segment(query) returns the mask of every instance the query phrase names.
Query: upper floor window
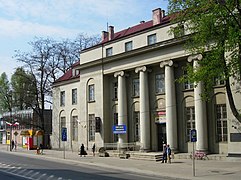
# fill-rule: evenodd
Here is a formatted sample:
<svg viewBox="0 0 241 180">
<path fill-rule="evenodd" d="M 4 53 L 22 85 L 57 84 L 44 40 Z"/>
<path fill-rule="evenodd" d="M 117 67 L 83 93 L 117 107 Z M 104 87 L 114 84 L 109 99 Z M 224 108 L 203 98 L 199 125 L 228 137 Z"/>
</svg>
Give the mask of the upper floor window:
<svg viewBox="0 0 241 180">
<path fill-rule="evenodd" d="M 89 86 L 89 101 L 94 101 L 95 99 L 95 93 L 94 84 L 90 85 Z"/>
<path fill-rule="evenodd" d="M 174 34 L 174 38 L 176 38 L 184 36 L 184 25 L 177 25 L 179 26 L 175 27 L 173 32 Z"/>
<path fill-rule="evenodd" d="M 139 96 L 139 79 L 133 79 L 133 96 L 135 97 Z"/>
<path fill-rule="evenodd" d="M 60 106 L 65 106 L 65 91 L 61 91 L 60 94 Z"/>
<path fill-rule="evenodd" d="M 217 105 L 216 106 L 216 115 L 217 131 L 217 138 L 218 142 L 227 142 L 228 135 L 227 120 L 227 115 L 226 104 L 219 104 Z"/>
<path fill-rule="evenodd" d="M 106 51 L 106 57 L 111 56 L 112 56 L 113 52 L 113 48 L 111 47 L 112 48 L 107 48 Z"/>
<path fill-rule="evenodd" d="M 77 104 L 77 89 L 75 88 L 76 89 L 72 89 L 72 102 L 73 106 L 75 104 Z"/>
<path fill-rule="evenodd" d="M 225 85 L 225 81 L 224 78 L 223 78 L 220 76 L 214 79 L 214 85 L 216 86 Z"/>
<path fill-rule="evenodd" d="M 194 88 L 192 87 L 194 87 L 192 82 L 190 80 L 186 80 L 184 83 L 184 88 L 185 90 L 192 89 Z M 187 76 L 187 71 L 184 71 L 184 76 L 188 77 Z"/>
<path fill-rule="evenodd" d="M 116 99 L 118 98 L 118 82 L 114 82 L 116 83 L 113 83 L 113 98 Z"/>
<path fill-rule="evenodd" d="M 155 82 L 156 88 L 155 86 L 156 92 L 156 94 L 165 93 L 165 75 L 163 74 L 157 74 L 155 77 Z"/>
<path fill-rule="evenodd" d="M 132 50 L 133 47 L 131 46 L 133 45 L 132 41 L 128 41 L 130 42 L 126 42 L 125 45 L 125 51 L 129 51 Z"/>
<path fill-rule="evenodd" d="M 151 45 L 156 43 L 156 34 L 151 34 L 153 35 L 149 35 L 147 38 L 148 42 L 148 45 Z"/>
</svg>

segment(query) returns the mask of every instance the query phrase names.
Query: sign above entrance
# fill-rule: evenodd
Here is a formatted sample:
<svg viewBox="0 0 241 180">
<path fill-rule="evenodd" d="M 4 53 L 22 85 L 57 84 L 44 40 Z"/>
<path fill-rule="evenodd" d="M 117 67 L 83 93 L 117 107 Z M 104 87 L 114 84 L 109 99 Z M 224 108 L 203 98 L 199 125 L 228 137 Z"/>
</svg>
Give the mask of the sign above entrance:
<svg viewBox="0 0 241 180">
<path fill-rule="evenodd" d="M 161 124 L 166 123 L 166 111 L 159 111 L 156 113 L 155 122 L 156 123 L 157 123 Z"/>
<path fill-rule="evenodd" d="M 112 127 L 113 133 L 114 134 L 125 134 L 126 132 L 126 125 L 117 125 Z"/>
</svg>

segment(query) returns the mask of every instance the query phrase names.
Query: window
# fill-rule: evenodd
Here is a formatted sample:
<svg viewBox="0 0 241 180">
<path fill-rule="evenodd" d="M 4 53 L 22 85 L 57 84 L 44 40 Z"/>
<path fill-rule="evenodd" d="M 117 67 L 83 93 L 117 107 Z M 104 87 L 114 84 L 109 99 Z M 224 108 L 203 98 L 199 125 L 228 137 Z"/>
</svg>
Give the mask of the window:
<svg viewBox="0 0 241 180">
<path fill-rule="evenodd" d="M 90 85 L 89 86 L 89 100 L 90 102 L 95 100 L 95 93 L 94 95 L 95 91 L 94 88 L 94 84 Z"/>
<path fill-rule="evenodd" d="M 114 99 L 118 99 L 118 82 L 114 82 L 116 83 L 113 83 L 113 94 L 114 92 L 113 97 Z"/>
<path fill-rule="evenodd" d="M 118 113 L 114 113 L 114 121 L 113 125 L 115 126 L 118 125 Z M 113 134 L 113 142 L 118 142 L 118 134 Z"/>
<path fill-rule="evenodd" d="M 75 104 L 77 104 L 77 89 L 72 89 L 72 102 L 73 106 Z"/>
<path fill-rule="evenodd" d="M 65 91 L 61 91 L 60 94 L 60 106 L 65 106 Z"/>
<path fill-rule="evenodd" d="M 184 25 L 177 25 L 179 26 L 175 27 L 173 32 L 174 34 L 174 38 L 176 38 L 184 36 Z"/>
<path fill-rule="evenodd" d="M 186 80 L 184 83 L 184 88 L 185 90 L 192 89 L 193 89 L 193 83 L 189 81 L 191 80 Z M 184 76 L 188 77 L 187 76 L 187 71 L 184 71 Z"/>
<path fill-rule="evenodd" d="M 134 137 L 135 142 L 139 142 L 140 140 L 140 112 L 139 111 L 135 111 L 134 114 L 134 118 L 133 116 L 134 122 L 134 129 L 135 127 L 134 132 L 135 132 Z"/>
<path fill-rule="evenodd" d="M 126 52 L 132 50 L 132 43 L 133 45 L 132 41 L 128 41 L 130 42 L 126 42 L 125 45 L 125 50 Z"/>
<path fill-rule="evenodd" d="M 214 85 L 216 86 L 225 85 L 225 81 L 224 78 L 223 78 L 220 76 L 214 79 Z"/>
<path fill-rule="evenodd" d="M 147 38 L 148 42 L 148 45 L 151 45 L 156 43 L 156 34 L 151 34 L 153 35 L 149 35 Z"/>
<path fill-rule="evenodd" d="M 156 90 L 156 94 L 165 93 L 165 75 L 163 74 L 157 74 L 155 77 L 155 82 L 156 88 L 155 86 Z"/>
<path fill-rule="evenodd" d="M 227 142 L 228 135 L 227 130 L 228 132 L 227 127 L 227 117 L 226 104 L 218 104 L 220 105 L 216 105 L 216 114 L 217 130 L 217 138 L 218 142 Z"/>
<path fill-rule="evenodd" d="M 187 129 L 186 127 L 187 133 L 186 131 L 187 140 L 190 141 L 190 131 L 193 129 L 195 129 L 195 109 L 192 105 L 192 107 L 186 107 L 185 109 L 186 121 L 187 125 L 186 123 Z"/>
<path fill-rule="evenodd" d="M 89 114 L 89 141 L 95 141 L 95 115 L 93 114 Z"/>
<path fill-rule="evenodd" d="M 113 50 L 112 46 L 111 48 L 107 48 L 106 51 L 106 57 L 112 56 Z"/>
<path fill-rule="evenodd" d="M 60 134 L 60 138 L 62 135 L 62 128 L 66 128 L 66 117 L 61 117 L 60 120 L 60 132 L 59 130 Z M 67 135 L 68 137 L 68 134 Z"/>
<path fill-rule="evenodd" d="M 66 117 L 61 117 L 61 128 L 64 127 L 66 127 Z"/>
<path fill-rule="evenodd" d="M 134 97 L 138 97 L 139 95 L 139 79 L 133 79 L 133 95 Z"/>
<path fill-rule="evenodd" d="M 78 116 L 73 116 L 72 119 L 72 140 L 74 141 L 78 141 L 78 123 L 77 119 L 78 121 Z"/>
</svg>

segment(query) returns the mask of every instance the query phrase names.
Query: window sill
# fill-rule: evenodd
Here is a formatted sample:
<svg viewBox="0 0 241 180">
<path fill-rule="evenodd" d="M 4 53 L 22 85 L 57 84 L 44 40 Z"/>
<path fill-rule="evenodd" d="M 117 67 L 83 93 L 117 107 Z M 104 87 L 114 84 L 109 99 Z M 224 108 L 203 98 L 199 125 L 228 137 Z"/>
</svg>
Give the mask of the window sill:
<svg viewBox="0 0 241 180">
<path fill-rule="evenodd" d="M 95 103 L 95 100 L 90 100 L 92 101 L 88 101 L 88 103 Z"/>
</svg>

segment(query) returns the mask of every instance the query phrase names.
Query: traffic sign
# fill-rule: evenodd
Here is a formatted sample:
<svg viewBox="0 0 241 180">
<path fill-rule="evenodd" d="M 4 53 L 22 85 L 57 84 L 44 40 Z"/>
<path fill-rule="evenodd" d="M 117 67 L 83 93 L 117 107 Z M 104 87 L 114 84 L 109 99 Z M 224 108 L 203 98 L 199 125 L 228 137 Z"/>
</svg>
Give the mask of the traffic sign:
<svg viewBox="0 0 241 180">
<path fill-rule="evenodd" d="M 62 128 L 62 141 L 67 141 L 67 128 L 63 127 Z"/>
<path fill-rule="evenodd" d="M 196 129 L 192 129 L 190 132 L 191 143 L 192 142 L 196 142 L 197 140 L 197 134 Z"/>
<path fill-rule="evenodd" d="M 113 126 L 113 133 L 116 134 L 125 134 L 126 132 L 126 125 L 115 125 L 117 126 Z"/>
</svg>

